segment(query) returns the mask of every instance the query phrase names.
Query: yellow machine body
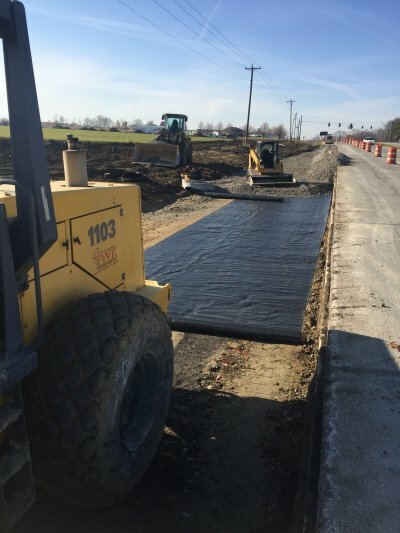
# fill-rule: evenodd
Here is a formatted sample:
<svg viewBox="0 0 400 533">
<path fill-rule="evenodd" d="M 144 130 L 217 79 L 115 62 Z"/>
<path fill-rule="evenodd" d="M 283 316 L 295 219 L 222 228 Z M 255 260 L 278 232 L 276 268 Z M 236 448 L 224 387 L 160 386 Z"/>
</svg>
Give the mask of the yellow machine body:
<svg viewBox="0 0 400 533">
<path fill-rule="evenodd" d="M 162 115 L 162 128 L 160 133 L 156 139 L 149 143 L 144 143 L 136 142 L 133 157 L 134 163 L 144 163 L 162 166 L 176 167 L 180 165 L 185 165 L 192 162 L 192 142 L 187 133 L 187 129 L 186 125 L 188 118 L 185 114 L 166 113 Z"/>
<path fill-rule="evenodd" d="M 266 174 L 271 175 L 275 175 L 283 174 L 283 161 L 278 161 L 275 167 L 267 168 L 262 166 L 260 158 L 258 156 L 255 148 L 251 147 L 249 153 L 249 165 L 248 167 L 251 171 L 260 175 Z"/>
<path fill-rule="evenodd" d="M 248 170 L 247 171 L 248 181 L 251 186 L 256 185 L 262 185 L 279 186 L 290 185 L 296 182 L 291 174 L 285 174 L 283 168 L 283 163 L 279 156 L 279 142 L 269 139 L 258 141 L 256 146 L 251 146 L 249 152 Z"/>
<path fill-rule="evenodd" d="M 58 239 L 40 259 L 40 270 L 44 323 L 48 323 L 72 302 L 92 294 L 111 290 L 130 291 L 135 292 L 155 302 L 166 312 L 171 294 L 170 285 L 160 286 L 154 281 L 145 280 L 140 191 L 138 185 L 89 182 L 89 187 L 67 187 L 64 181 L 51 182 L 58 234 Z M 20 296 L 20 305 L 25 340 L 28 344 L 35 338 L 37 330 L 36 309 L 33 270 L 28 275 L 29 287 Z M 8 219 L 16 215 L 15 195 L 11 186 L 3 185 L 0 191 L 0 201 L 6 205 Z"/>
</svg>

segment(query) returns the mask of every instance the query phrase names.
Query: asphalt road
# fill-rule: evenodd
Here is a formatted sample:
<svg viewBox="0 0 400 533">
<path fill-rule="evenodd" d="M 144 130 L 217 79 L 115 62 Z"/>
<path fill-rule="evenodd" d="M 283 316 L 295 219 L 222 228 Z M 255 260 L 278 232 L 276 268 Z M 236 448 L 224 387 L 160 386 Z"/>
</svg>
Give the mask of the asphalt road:
<svg viewBox="0 0 400 533">
<path fill-rule="evenodd" d="M 340 167 L 338 172 L 331 266 L 331 286 L 328 341 L 324 404 L 318 515 L 318 532 L 380 532 L 399 532 L 400 486 L 400 456 L 397 449 L 400 439 L 400 275 L 400 166 L 387 164 L 385 158 L 379 158 L 347 144 L 338 144 L 340 150 L 348 159 L 348 165 Z"/>
</svg>

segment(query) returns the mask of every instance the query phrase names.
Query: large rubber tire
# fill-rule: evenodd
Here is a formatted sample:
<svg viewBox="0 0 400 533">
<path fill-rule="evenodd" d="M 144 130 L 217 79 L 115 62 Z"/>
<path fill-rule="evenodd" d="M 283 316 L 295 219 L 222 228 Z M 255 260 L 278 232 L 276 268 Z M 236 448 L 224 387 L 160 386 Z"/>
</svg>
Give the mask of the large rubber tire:
<svg viewBox="0 0 400 533">
<path fill-rule="evenodd" d="M 110 505 L 122 499 L 135 485 L 147 469 L 155 453 L 161 438 L 167 414 L 172 386 L 173 352 L 170 330 L 165 317 L 157 305 L 133 293 L 111 291 L 90 296 L 74 304 L 63 313 L 50 330 L 45 344 L 39 353 L 39 369 L 25 381 L 24 393 L 35 478 L 37 482 L 47 494 L 68 503 L 85 506 Z"/>
<path fill-rule="evenodd" d="M 187 163 L 187 164 L 191 164 L 193 160 L 192 149 L 193 151 L 192 144 L 193 143 L 189 143 L 188 146 Z"/>
<path fill-rule="evenodd" d="M 180 151 L 180 164 L 181 166 L 185 166 L 187 164 L 188 156 L 188 145 L 186 142 L 182 142 L 179 149 Z"/>
</svg>

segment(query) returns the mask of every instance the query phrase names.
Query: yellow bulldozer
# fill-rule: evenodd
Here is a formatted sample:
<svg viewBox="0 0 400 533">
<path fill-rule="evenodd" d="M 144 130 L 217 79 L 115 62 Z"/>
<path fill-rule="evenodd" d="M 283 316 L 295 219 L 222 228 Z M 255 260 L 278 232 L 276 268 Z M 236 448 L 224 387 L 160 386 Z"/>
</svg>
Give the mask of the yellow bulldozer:
<svg viewBox="0 0 400 533">
<path fill-rule="evenodd" d="M 185 165 L 192 162 L 192 144 L 191 139 L 187 134 L 186 124 L 188 119 L 187 115 L 168 113 L 162 114 L 161 132 L 157 138 L 152 142 L 148 143 L 143 143 L 139 142 L 135 143 L 135 149 L 133 159 L 135 163 L 150 163 L 155 165 L 175 167 L 181 165 Z"/>
<path fill-rule="evenodd" d="M 247 172 L 248 182 L 251 186 L 279 186 L 292 185 L 296 182 L 292 174 L 285 174 L 283 170 L 283 163 L 279 156 L 279 148 L 281 145 L 278 140 L 267 139 L 258 141 L 255 146 L 250 146 L 248 168 Z"/>
<path fill-rule="evenodd" d="M 66 181 L 50 182 L 39 113 L 24 7 L 18 0 L 0 0 L 0 35 L 3 40 L 14 178 L 0 181 L 0 532 L 9 531 L 35 499 L 35 483 L 48 494 L 68 503 L 86 506 L 107 505 L 121 500 L 135 485 L 153 458 L 164 428 L 172 385 L 173 353 L 171 334 L 165 315 L 171 295 L 171 288 L 145 279 L 141 221 L 140 189 L 134 184 L 88 183 L 84 152 L 74 142 L 63 152 Z"/>
</svg>

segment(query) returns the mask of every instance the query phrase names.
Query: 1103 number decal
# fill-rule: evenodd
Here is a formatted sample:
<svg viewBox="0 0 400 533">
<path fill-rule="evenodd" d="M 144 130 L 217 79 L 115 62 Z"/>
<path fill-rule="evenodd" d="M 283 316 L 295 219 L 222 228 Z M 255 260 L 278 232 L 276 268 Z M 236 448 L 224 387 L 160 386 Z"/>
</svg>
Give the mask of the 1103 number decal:
<svg viewBox="0 0 400 533">
<path fill-rule="evenodd" d="M 90 227 L 88 231 L 89 241 L 90 239 L 90 245 L 93 246 L 114 237 L 116 233 L 115 219 L 111 219 L 107 222 L 103 222 Z"/>
</svg>

